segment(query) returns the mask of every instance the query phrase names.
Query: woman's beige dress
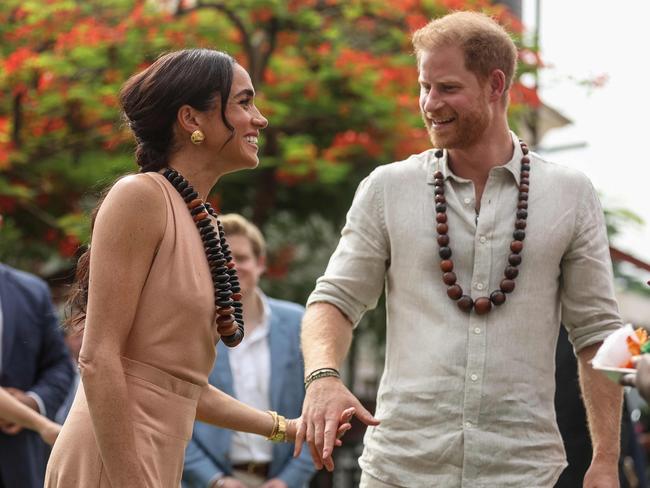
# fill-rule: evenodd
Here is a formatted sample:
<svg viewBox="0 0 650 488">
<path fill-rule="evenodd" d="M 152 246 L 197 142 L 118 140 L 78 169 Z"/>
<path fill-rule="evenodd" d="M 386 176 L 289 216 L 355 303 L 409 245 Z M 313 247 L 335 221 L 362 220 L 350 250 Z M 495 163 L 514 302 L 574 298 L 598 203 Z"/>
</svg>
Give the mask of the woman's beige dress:
<svg viewBox="0 0 650 488">
<path fill-rule="evenodd" d="M 166 226 L 162 240 L 143 289 L 135 319 L 122 360 L 127 386 L 131 419 L 135 429 L 136 451 L 132 454 L 138 457 L 147 481 L 146 488 L 178 488 L 181 480 L 185 447 L 191 436 L 198 398 L 214 363 L 216 332 L 214 325 L 215 311 L 211 276 L 199 234 L 184 202 L 173 186 L 159 173 L 145 173 L 158 183 L 166 201 Z M 47 469 L 45 487 L 50 488 L 111 488 L 96 442 L 83 387 L 80 383 L 73 406 L 53 449 Z"/>
</svg>

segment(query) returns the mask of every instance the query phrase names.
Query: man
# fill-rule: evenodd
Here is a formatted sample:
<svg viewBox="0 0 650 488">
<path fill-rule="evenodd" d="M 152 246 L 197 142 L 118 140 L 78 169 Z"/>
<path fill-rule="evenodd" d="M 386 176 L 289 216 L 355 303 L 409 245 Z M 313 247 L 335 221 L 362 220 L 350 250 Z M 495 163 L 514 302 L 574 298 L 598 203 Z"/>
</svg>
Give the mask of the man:
<svg viewBox="0 0 650 488">
<path fill-rule="evenodd" d="M 259 280 L 265 269 L 265 242 L 258 228 L 241 216 L 229 213 L 221 218 L 238 272 L 241 289 L 246 333 L 244 340 L 237 348 L 229 349 L 220 342 L 217 347 L 217 359 L 209 382 L 221 390 L 261 410 L 274 410 L 288 417 L 296 417 L 300 415 L 304 395 L 303 378 L 304 370 L 300 346 L 300 323 L 305 309 L 296 304 L 266 297 L 258 287 Z M 188 488 L 304 488 L 314 474 L 314 466 L 306 449 L 299 458 L 292 458 L 292 445 L 271 443 L 262 437 L 221 429 L 198 422 L 186 452 L 183 485 Z"/>
<path fill-rule="evenodd" d="M 83 335 L 83 330 L 69 329 L 64 330 L 64 341 L 70 355 L 74 373 L 73 380 L 70 387 L 67 392 L 64 401 L 57 411 L 55 417 L 55 421 L 60 424 L 63 424 L 69 413 L 73 403 L 80 380 L 78 365 L 79 355 L 82 343 Z"/>
<path fill-rule="evenodd" d="M 22 272 L 0 263 L 0 385 L 22 402 L 42 414 L 52 418 L 63 401 L 73 378 L 73 368 L 59 329 L 57 317 L 46 283 L 35 276 Z M 36 432 L 25 430 L 0 419 L 0 488 L 39 488 L 43 486 L 48 449 Z"/>
<path fill-rule="evenodd" d="M 308 302 L 302 333 L 307 388 L 299 437 L 306 437 L 316 465 L 330 467 L 337 417 L 344 407 L 355 406 L 360 419 L 369 425 L 360 464 L 362 469 L 361 487 L 500 487 L 551 487 L 567 464 L 553 409 L 555 346 L 562 318 L 579 357 L 582 388 L 590 423 L 594 454 L 584 487 L 617 487 L 621 390 L 587 364 L 604 338 L 621 325 L 613 293 L 612 275 L 603 215 L 594 190 L 583 174 L 540 160 L 509 131 L 506 114 L 508 95 L 516 65 L 517 50 L 507 33 L 495 22 L 480 13 L 457 12 L 432 22 L 414 34 L 420 85 L 420 108 L 434 148 L 404 161 L 379 167 L 359 186 L 338 246 Z M 386 291 L 387 321 L 386 362 L 377 397 L 376 419 L 370 415 L 336 376 L 351 342 L 352 329 L 366 310 L 375 306 L 384 286 Z"/>
</svg>

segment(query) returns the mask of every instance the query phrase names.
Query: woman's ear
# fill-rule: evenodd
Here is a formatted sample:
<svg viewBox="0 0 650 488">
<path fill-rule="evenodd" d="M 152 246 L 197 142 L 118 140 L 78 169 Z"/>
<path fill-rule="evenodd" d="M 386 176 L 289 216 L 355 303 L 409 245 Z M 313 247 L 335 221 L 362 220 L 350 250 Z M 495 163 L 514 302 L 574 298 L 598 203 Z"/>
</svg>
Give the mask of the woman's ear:
<svg viewBox="0 0 650 488">
<path fill-rule="evenodd" d="M 196 130 L 200 129 L 199 118 L 198 116 L 199 112 L 191 106 L 187 105 L 184 105 L 179 108 L 177 115 L 177 120 L 181 128 L 191 134 Z"/>
</svg>

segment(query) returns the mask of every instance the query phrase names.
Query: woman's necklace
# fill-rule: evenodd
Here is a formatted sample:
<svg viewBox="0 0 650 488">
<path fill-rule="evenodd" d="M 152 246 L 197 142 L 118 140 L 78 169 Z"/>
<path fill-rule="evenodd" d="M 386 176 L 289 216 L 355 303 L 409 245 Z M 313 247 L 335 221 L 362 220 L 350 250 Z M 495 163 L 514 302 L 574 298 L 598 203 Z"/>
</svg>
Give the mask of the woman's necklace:
<svg viewBox="0 0 650 488">
<path fill-rule="evenodd" d="M 167 168 L 163 174 L 180 194 L 187 206 L 200 234 L 210 269 L 215 293 L 216 318 L 217 328 L 223 342 L 230 347 L 238 345 L 244 337 L 244 325 L 241 299 L 242 297 L 237 274 L 230 250 L 226 240 L 224 231 L 216 213 L 208 203 L 199 198 L 198 194 L 184 177 L 175 170 Z M 217 223 L 216 231 L 209 216 L 213 216 Z"/>
<path fill-rule="evenodd" d="M 522 261 L 521 254 L 525 237 L 526 221 L 527 217 L 530 167 L 530 159 L 527 155 L 529 151 L 527 145 L 520 141 L 521 148 L 524 155 L 521 159 L 521 166 L 519 192 L 516 214 L 515 228 L 510 248 L 511 253 L 508 258 L 508 264 L 504 271 L 504 277 L 500 283 L 499 289 L 492 292 L 489 296 L 479 297 L 475 301 L 468 295 L 463 293 L 463 289 L 457 283 L 457 275 L 453 272 L 454 266 L 448 233 L 447 205 L 444 186 L 444 176 L 439 170 L 434 173 L 434 185 L 437 239 L 439 246 L 440 265 L 443 282 L 448 286 L 447 294 L 452 300 L 456 301 L 459 308 L 464 311 L 471 312 L 473 308 L 478 315 L 486 314 L 491 311 L 493 305 L 499 306 L 506 302 L 506 294 L 511 293 L 515 288 L 515 279 L 519 272 L 518 267 Z M 443 150 L 437 150 L 435 156 L 440 159 L 443 155 Z"/>
</svg>

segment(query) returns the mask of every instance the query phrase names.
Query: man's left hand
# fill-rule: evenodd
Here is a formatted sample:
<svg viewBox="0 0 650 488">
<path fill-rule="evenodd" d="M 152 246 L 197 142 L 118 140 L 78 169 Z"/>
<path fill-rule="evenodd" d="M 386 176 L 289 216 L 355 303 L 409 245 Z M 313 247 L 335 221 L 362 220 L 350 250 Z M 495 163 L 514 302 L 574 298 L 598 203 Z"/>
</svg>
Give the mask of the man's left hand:
<svg viewBox="0 0 650 488">
<path fill-rule="evenodd" d="M 274 478 L 269 480 L 268 480 L 259 488 L 288 488 L 288 486 L 285 482 L 278 478 Z"/>
<path fill-rule="evenodd" d="M 594 460 L 585 475 L 583 484 L 583 488 L 620 488 L 617 462 L 600 462 Z"/>
</svg>

